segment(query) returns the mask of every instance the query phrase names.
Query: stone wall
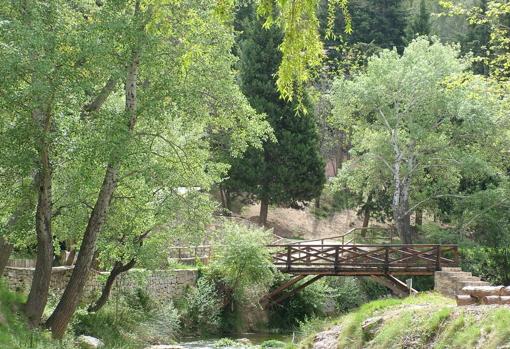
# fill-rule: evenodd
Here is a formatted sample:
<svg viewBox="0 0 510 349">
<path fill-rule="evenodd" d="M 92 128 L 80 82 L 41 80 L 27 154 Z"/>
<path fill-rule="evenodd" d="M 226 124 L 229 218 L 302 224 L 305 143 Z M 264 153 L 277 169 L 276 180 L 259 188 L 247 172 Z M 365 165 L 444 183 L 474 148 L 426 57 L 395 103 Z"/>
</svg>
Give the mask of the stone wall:
<svg viewBox="0 0 510 349">
<path fill-rule="evenodd" d="M 185 293 L 187 288 L 196 284 L 197 275 L 197 271 L 192 269 L 166 270 L 160 270 L 150 271 L 138 269 L 134 269 L 117 277 L 112 293 L 127 292 L 135 291 L 140 288 L 146 291 L 150 296 L 156 300 L 164 302 L 181 296 Z M 4 274 L 4 278 L 10 290 L 28 294 L 34 272 L 34 268 L 28 268 L 6 267 Z M 68 282 L 73 271 L 73 267 L 53 267 L 50 285 L 50 293 L 58 296 L 62 293 Z M 98 272 L 92 272 L 87 281 L 85 288 L 83 302 L 89 302 L 95 299 L 100 292 L 108 273 Z"/>
<path fill-rule="evenodd" d="M 484 286 L 489 285 L 489 283 L 481 280 L 478 276 L 474 276 L 469 272 L 463 272 L 460 268 L 454 267 L 446 267 L 439 271 L 434 272 L 434 290 L 446 296 L 454 298 L 457 295 L 462 293 L 462 288 L 466 286 Z"/>
</svg>

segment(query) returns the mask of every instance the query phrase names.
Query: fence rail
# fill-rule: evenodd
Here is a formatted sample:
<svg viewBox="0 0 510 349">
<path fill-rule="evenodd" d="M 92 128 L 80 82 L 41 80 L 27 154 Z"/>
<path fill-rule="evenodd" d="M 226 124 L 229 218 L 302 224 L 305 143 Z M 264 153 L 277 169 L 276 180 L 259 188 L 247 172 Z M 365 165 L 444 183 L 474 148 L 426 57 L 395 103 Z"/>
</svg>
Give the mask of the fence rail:
<svg viewBox="0 0 510 349">
<path fill-rule="evenodd" d="M 385 275 L 389 274 L 428 275 L 444 267 L 455 267 L 459 265 L 459 257 L 457 245 L 416 245 L 394 244 L 383 245 L 367 244 L 345 245 L 303 244 L 290 244 L 285 246 L 279 245 L 270 245 L 274 265 L 282 271 L 297 274 L 360 275 Z"/>
</svg>

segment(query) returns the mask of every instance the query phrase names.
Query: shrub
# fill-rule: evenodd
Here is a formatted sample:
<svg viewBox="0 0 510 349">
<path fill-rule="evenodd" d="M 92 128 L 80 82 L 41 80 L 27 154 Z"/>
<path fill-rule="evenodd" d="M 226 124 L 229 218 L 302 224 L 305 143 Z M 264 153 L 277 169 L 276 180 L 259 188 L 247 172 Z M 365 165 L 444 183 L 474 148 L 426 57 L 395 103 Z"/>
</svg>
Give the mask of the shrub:
<svg viewBox="0 0 510 349">
<path fill-rule="evenodd" d="M 185 300 L 184 311 L 181 318 L 184 326 L 187 331 L 198 331 L 204 334 L 211 334 L 217 332 L 221 324 L 220 316 L 223 305 L 220 296 L 216 290 L 216 286 L 206 275 L 198 279 L 196 288 L 190 288 Z"/>
<path fill-rule="evenodd" d="M 266 340 L 268 341 L 264 341 L 261 345 L 261 348 L 264 349 L 278 348 L 282 348 L 286 347 L 287 344 L 284 342 L 276 340 Z"/>
<path fill-rule="evenodd" d="M 267 290 L 271 284 L 273 279 L 274 269 L 269 252 L 265 246 L 270 240 L 270 236 L 269 232 L 262 229 L 257 229 L 234 223 L 226 223 L 222 231 L 223 235 L 223 247 L 217 250 L 213 257 L 210 267 L 211 273 L 221 277 L 232 290 L 234 299 L 242 299 L 249 295 L 256 297 Z"/>
<path fill-rule="evenodd" d="M 228 338 L 221 338 L 214 343 L 214 347 L 220 348 L 227 347 L 237 347 L 241 346 L 241 344 L 232 339 Z"/>
</svg>

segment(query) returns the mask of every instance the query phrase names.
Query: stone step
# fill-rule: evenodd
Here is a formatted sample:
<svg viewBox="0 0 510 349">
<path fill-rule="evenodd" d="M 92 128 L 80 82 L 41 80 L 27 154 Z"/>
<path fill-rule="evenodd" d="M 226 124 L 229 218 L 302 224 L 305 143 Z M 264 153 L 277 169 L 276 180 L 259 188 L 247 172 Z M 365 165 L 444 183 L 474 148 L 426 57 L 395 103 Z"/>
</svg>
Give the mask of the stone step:
<svg viewBox="0 0 510 349">
<path fill-rule="evenodd" d="M 461 287 L 470 286 L 488 286 L 491 284 L 485 281 L 459 281 L 459 285 L 463 286 Z"/>
<path fill-rule="evenodd" d="M 442 266 L 441 271 L 461 271 L 463 270 L 459 267 L 443 267 Z"/>
</svg>

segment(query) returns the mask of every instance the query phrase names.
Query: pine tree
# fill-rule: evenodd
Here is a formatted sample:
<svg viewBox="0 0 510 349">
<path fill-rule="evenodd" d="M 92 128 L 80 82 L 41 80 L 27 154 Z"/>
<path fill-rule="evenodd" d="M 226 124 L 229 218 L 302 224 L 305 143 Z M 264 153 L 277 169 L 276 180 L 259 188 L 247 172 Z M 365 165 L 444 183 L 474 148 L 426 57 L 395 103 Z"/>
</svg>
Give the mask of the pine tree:
<svg viewBox="0 0 510 349">
<path fill-rule="evenodd" d="M 242 31 L 238 41 L 239 68 L 241 89 L 254 109 L 261 113 L 265 113 L 274 131 L 276 142 L 269 141 L 264 144 L 263 149 L 249 149 L 242 159 L 234 159 L 225 187 L 232 191 L 249 193 L 261 202 L 260 223 L 265 224 L 267 220 L 267 213 L 269 204 L 289 205 L 297 201 L 311 200 L 319 195 L 325 182 L 324 163 L 319 153 L 319 142 L 313 115 L 296 115 L 296 104 L 281 99 L 275 85 L 275 74 L 281 61 L 281 54 L 278 47 L 282 39 L 282 32 L 277 28 L 264 29 L 260 20 L 256 18 L 254 11 L 243 10 L 238 16 L 238 26 Z M 307 97 L 303 96 L 305 106 Z"/>
<path fill-rule="evenodd" d="M 426 0 L 421 0 L 420 5 L 419 13 L 416 15 L 411 24 L 411 32 L 413 37 L 420 35 L 430 35 L 430 12 L 426 4 Z"/>
<path fill-rule="evenodd" d="M 349 43 L 371 43 L 383 48 L 391 48 L 396 47 L 399 52 L 402 52 L 405 46 L 405 39 L 406 16 L 405 12 L 402 8 L 402 0 L 373 0 L 369 1 L 363 0 L 352 0 L 349 5 L 352 18 L 352 24 L 353 32 L 349 39 Z"/>
</svg>

